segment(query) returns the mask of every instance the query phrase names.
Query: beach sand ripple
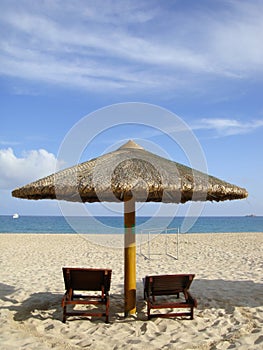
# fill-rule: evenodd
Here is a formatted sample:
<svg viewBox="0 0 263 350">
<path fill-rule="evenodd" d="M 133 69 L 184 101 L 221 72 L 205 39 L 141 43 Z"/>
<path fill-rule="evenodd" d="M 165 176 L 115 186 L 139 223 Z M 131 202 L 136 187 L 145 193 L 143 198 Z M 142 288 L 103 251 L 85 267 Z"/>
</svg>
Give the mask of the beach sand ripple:
<svg viewBox="0 0 263 350">
<path fill-rule="evenodd" d="M 188 349 L 223 349 L 253 350 L 263 348 L 263 310 L 262 251 L 263 233 L 238 233 L 216 234 L 180 234 L 179 239 L 179 260 L 175 259 L 165 254 L 165 235 L 156 236 L 150 243 L 152 260 L 147 259 L 148 249 L 147 243 L 137 249 L 137 315 L 123 318 L 123 284 L 124 278 L 123 249 L 111 246 L 121 246 L 124 237 L 114 235 L 110 236 L 97 235 L 96 239 L 73 234 L 0 234 L 1 257 L 0 300 L 1 311 L 0 324 L 0 350 L 25 349 L 29 350 L 64 349 L 72 350 L 83 349 L 103 350 L 108 349 L 142 349 L 146 350 L 173 349 L 179 350 Z M 62 321 L 61 299 L 64 292 L 64 284 L 62 274 L 62 266 L 109 268 L 113 270 L 111 290 L 110 324 L 105 324 L 102 319 L 69 318 L 65 325 Z M 148 322 L 146 315 L 146 307 L 143 297 L 142 278 L 147 274 L 166 274 L 169 273 L 196 273 L 191 289 L 198 302 L 194 320 L 154 318 Z M 170 253 L 177 255 L 176 235 L 170 235 L 168 245 Z"/>
</svg>

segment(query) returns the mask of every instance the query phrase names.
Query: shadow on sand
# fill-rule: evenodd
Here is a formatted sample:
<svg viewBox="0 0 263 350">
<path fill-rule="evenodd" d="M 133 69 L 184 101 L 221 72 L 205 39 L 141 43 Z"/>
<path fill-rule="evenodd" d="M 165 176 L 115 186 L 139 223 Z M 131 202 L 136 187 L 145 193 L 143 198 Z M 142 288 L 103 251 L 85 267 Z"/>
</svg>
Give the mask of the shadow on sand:
<svg viewBox="0 0 263 350">
<path fill-rule="evenodd" d="M 232 313 L 235 307 L 256 307 L 263 306 L 263 284 L 250 281 L 242 281 L 238 280 L 234 281 L 224 280 L 220 279 L 216 280 L 196 279 L 193 283 L 191 290 L 198 301 L 198 309 L 217 308 L 224 309 L 228 313 Z"/>
<path fill-rule="evenodd" d="M 233 313 L 235 307 L 258 307 L 263 305 L 263 284 L 250 281 L 209 280 L 201 279 L 196 279 L 193 283 L 191 290 L 193 294 L 197 299 L 198 303 L 198 310 L 204 310 L 210 308 L 221 309 L 225 309 L 226 313 Z M 62 320 L 62 311 L 61 302 L 63 294 L 44 292 L 33 293 L 26 299 L 20 303 L 10 296 L 16 292 L 16 287 L 0 283 L 0 299 L 4 302 L 2 308 L 14 311 L 14 321 L 24 321 L 31 318 L 43 320 L 48 319 Z M 124 298 L 122 293 L 117 294 L 110 294 L 110 323 L 117 321 L 126 322 L 123 316 Z M 131 319 L 138 320 L 146 320 L 146 306 L 141 292 L 137 292 L 137 316 Z M 100 322 L 104 322 L 104 320 L 95 318 Z M 131 318 L 127 319 L 130 323 Z M 117 287 L 121 289 L 122 285 Z"/>
</svg>

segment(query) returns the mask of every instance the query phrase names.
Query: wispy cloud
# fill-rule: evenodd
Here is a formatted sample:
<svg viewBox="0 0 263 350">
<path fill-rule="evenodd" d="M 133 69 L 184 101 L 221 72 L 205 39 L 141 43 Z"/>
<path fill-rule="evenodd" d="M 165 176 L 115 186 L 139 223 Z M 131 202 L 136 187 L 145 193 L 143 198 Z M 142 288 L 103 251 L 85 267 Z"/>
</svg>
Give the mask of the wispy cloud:
<svg viewBox="0 0 263 350">
<path fill-rule="evenodd" d="M 263 127 L 263 120 L 253 120 L 248 122 L 244 122 L 234 119 L 230 119 L 214 118 L 216 119 L 208 118 L 203 118 L 192 125 L 193 130 L 210 130 L 214 131 L 217 136 L 227 136 L 245 134 L 252 132 L 258 129 Z"/>
<path fill-rule="evenodd" d="M 5 146 L 16 146 L 20 144 L 20 143 L 15 141 L 11 141 L 1 140 L 0 143 L 0 145 Z"/>
<path fill-rule="evenodd" d="M 160 88 L 164 89 L 196 86 L 202 82 L 219 76 L 231 79 L 242 79 L 249 78 L 257 73 L 257 78 L 263 71 L 263 24 L 261 16 L 263 9 L 262 2 L 245 3 L 236 0 L 215 2 L 213 7 L 185 7 L 176 2 L 172 5 L 153 1 L 150 7 L 148 2 L 143 1 L 139 4 L 132 1 L 96 1 L 95 3 L 79 0 L 73 4 L 61 1 L 45 2 L 40 7 L 31 2 L 21 0 L 19 4 L 11 1 L 2 3 L 0 34 L 1 38 L 1 57 L 0 74 L 34 81 L 98 90 L 127 88 L 136 90 Z"/>
</svg>

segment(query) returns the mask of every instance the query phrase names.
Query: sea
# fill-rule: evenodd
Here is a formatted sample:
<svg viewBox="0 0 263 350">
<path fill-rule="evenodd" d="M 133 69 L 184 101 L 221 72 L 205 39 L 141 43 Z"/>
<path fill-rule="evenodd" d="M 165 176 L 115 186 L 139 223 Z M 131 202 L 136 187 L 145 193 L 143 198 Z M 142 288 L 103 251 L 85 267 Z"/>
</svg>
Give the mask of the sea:
<svg viewBox="0 0 263 350">
<path fill-rule="evenodd" d="M 63 234 L 80 233 L 102 234 L 123 233 L 124 229 L 123 217 L 119 216 L 95 216 L 79 217 L 73 216 L 69 217 L 57 216 L 20 216 L 15 219 L 11 216 L 0 216 L 0 233 L 28 233 L 32 234 L 45 233 L 59 233 Z M 136 218 L 135 233 L 178 233 L 213 233 L 236 232 L 263 232 L 263 216 L 228 216 L 222 217 L 218 216 L 182 217 L 142 217 L 140 216 Z"/>
</svg>

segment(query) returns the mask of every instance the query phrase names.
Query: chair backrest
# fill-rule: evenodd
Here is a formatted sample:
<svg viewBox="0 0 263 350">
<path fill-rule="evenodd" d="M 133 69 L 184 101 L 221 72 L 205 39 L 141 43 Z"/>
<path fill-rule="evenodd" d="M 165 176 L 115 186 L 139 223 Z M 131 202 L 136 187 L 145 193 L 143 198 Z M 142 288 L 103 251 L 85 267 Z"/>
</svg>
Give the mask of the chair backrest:
<svg viewBox="0 0 263 350">
<path fill-rule="evenodd" d="M 105 294 L 110 290 L 111 276 L 112 270 L 108 269 L 103 269 L 81 268 L 74 268 L 62 267 L 66 291 L 71 288 L 74 290 L 101 291 L 103 286 Z"/>
<path fill-rule="evenodd" d="M 145 279 L 145 291 L 151 295 L 169 295 L 178 293 L 186 291 L 189 289 L 193 279 L 195 275 L 193 274 L 178 274 L 174 275 L 166 275 L 146 276 Z"/>
</svg>

